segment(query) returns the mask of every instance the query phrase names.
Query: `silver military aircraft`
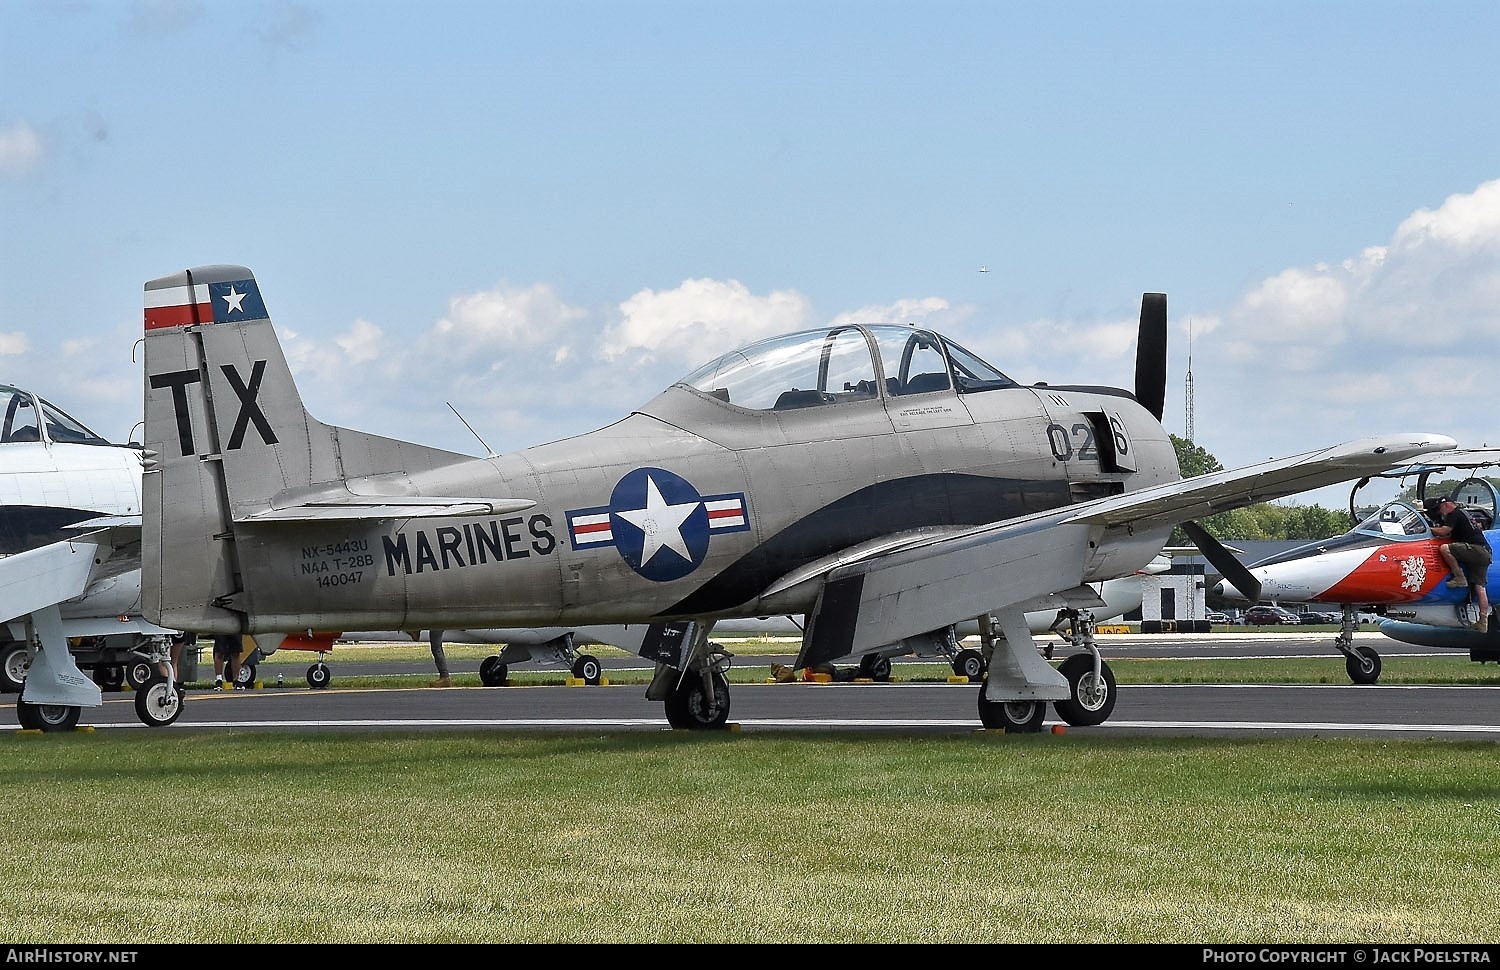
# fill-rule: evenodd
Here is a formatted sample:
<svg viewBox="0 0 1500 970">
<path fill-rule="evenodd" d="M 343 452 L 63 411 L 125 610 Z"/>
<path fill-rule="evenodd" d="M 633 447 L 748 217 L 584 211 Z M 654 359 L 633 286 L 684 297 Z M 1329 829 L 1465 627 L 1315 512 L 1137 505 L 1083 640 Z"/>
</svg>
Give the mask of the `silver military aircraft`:
<svg viewBox="0 0 1500 970">
<path fill-rule="evenodd" d="M 695 370 L 619 421 L 589 433 L 505 455 L 477 458 L 323 423 L 306 412 L 251 270 L 218 264 L 178 272 L 145 283 L 145 447 L 142 565 L 146 615 L 157 623 L 202 634 L 648 624 L 639 653 L 657 666 L 646 692 L 675 728 L 712 729 L 726 725 L 732 701 L 722 655 L 709 638 L 721 618 L 800 614 L 807 617 L 797 668 L 859 656 L 977 619 L 988 670 L 977 697 L 979 719 L 987 728 L 1039 731 L 1047 702 L 1071 724 L 1101 724 L 1115 707 L 1114 676 L 1086 631 L 1077 652 L 1054 666 L 1043 657 L 1023 618 L 1027 610 L 1086 610 L 1098 602 L 1089 583 L 1132 574 L 1152 561 L 1181 522 L 1224 576 L 1254 582 L 1192 519 L 1369 475 L 1418 454 L 1453 446 L 1453 439 L 1423 432 L 1370 438 L 1183 481 L 1161 416 L 1166 382 L 1166 303 L 1162 293 L 1143 297 L 1135 389 L 1020 383 L 938 332 L 904 325 L 834 326 L 775 337 L 726 354 Z"/>
</svg>

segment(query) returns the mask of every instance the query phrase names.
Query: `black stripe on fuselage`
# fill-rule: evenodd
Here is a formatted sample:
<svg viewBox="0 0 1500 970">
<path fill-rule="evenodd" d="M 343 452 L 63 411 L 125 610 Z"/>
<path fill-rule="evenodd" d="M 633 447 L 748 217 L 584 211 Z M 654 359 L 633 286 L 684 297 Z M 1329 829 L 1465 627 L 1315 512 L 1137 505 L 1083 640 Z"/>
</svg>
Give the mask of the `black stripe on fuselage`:
<svg viewBox="0 0 1500 970">
<path fill-rule="evenodd" d="M 46 506 L 11 505 L 0 507 L 0 554 L 9 555 L 40 547 L 73 536 L 66 526 L 102 515 L 101 512 L 69 508 Z"/>
<path fill-rule="evenodd" d="M 657 615 L 665 617 L 702 616 L 733 609 L 760 594 L 772 582 L 798 567 L 870 539 L 920 528 L 972 526 L 1061 507 L 1071 501 L 1068 482 L 1007 479 L 964 474 L 933 474 L 879 483 L 858 490 L 801 519 L 764 542 L 676 604 Z"/>
</svg>

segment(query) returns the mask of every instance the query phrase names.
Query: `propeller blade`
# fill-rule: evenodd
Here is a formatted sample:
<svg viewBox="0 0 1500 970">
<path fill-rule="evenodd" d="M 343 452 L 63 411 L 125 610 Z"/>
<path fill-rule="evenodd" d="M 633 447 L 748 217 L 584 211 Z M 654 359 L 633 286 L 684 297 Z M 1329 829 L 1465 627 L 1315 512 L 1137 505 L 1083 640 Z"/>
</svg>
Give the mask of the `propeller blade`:
<svg viewBox="0 0 1500 970">
<path fill-rule="evenodd" d="M 1137 345 L 1135 396 L 1138 402 L 1160 420 L 1163 416 L 1167 375 L 1167 322 L 1166 293 L 1144 293 L 1142 299 L 1140 322 Z"/>
<path fill-rule="evenodd" d="M 1222 577 L 1238 590 L 1253 604 L 1260 600 L 1261 584 L 1245 566 L 1215 538 L 1194 521 L 1186 521 L 1181 523 L 1183 529 L 1206 558 L 1219 572 Z"/>
</svg>

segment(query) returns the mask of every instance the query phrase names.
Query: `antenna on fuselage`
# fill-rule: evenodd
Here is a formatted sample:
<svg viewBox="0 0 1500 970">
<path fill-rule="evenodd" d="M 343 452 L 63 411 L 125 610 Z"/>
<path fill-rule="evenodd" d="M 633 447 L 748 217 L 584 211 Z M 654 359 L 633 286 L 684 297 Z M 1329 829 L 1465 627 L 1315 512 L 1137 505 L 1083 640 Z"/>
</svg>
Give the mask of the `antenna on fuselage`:
<svg viewBox="0 0 1500 970">
<path fill-rule="evenodd" d="M 445 402 L 447 405 L 465 426 L 476 438 L 486 451 L 486 456 L 492 458 L 497 456 L 496 454 L 478 433 L 450 402 Z"/>
</svg>

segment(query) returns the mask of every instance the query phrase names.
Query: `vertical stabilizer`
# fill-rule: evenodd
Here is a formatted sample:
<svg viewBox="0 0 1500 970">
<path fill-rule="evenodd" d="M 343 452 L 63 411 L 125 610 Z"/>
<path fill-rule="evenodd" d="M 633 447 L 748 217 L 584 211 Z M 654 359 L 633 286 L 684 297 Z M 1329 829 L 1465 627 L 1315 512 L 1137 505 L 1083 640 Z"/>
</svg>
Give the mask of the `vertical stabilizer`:
<svg viewBox="0 0 1500 970">
<path fill-rule="evenodd" d="M 266 360 L 257 368 L 250 363 L 249 336 L 241 337 L 241 327 L 224 327 L 230 340 L 238 337 L 239 349 L 217 374 L 211 373 L 205 351 L 206 333 L 217 323 L 244 322 L 250 331 L 271 326 L 250 270 L 235 266 L 213 266 L 189 270 L 148 282 L 145 287 L 145 473 L 143 477 L 142 587 L 144 615 L 164 626 L 201 632 L 241 633 L 241 617 L 228 608 L 240 586 L 223 465 L 224 441 L 264 433 L 255 410 L 246 419 L 254 428 L 219 427 L 217 396 L 236 397 L 226 371 L 240 384 L 242 375 L 256 374 L 255 385 L 263 384 Z M 294 387 L 289 387 L 292 407 L 301 407 Z M 278 347 L 275 356 L 281 372 L 287 371 Z M 213 343 L 224 344 L 223 334 L 215 333 Z"/>
<path fill-rule="evenodd" d="M 195 267 L 145 284 L 145 442 L 147 462 L 143 483 L 142 585 L 144 614 L 162 626 L 204 633 L 256 633 L 236 550 L 236 521 L 317 494 L 348 494 L 351 478 L 364 490 L 385 494 L 415 494 L 410 475 L 469 457 L 323 424 L 306 412 L 252 272 L 241 265 Z"/>
</svg>

